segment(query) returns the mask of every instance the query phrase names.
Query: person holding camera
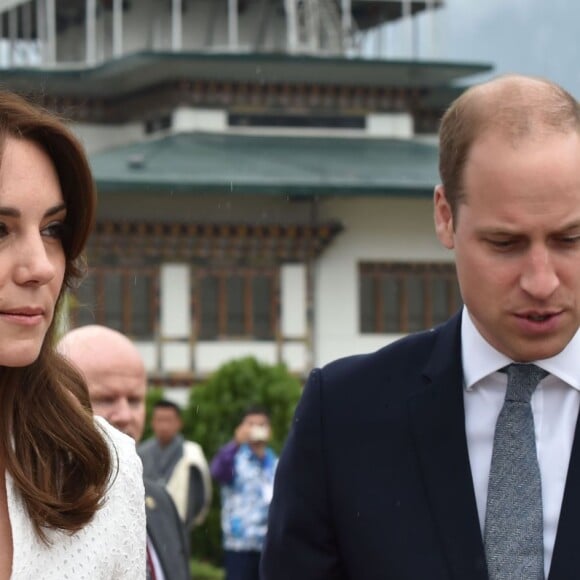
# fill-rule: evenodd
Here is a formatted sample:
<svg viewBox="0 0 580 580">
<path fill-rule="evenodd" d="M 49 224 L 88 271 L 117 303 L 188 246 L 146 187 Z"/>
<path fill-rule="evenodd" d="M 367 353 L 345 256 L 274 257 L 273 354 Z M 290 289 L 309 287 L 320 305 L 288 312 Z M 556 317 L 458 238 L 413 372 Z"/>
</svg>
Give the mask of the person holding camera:
<svg viewBox="0 0 580 580">
<path fill-rule="evenodd" d="M 277 455 L 268 445 L 271 433 L 269 414 L 263 407 L 254 406 L 247 409 L 235 431 L 233 440 L 222 447 L 211 461 L 210 469 L 212 477 L 222 486 L 221 491 L 222 509 L 221 514 L 226 580 L 259 580 L 259 561 L 266 534 L 268 512 L 273 490 L 274 477 L 278 459 Z"/>
</svg>

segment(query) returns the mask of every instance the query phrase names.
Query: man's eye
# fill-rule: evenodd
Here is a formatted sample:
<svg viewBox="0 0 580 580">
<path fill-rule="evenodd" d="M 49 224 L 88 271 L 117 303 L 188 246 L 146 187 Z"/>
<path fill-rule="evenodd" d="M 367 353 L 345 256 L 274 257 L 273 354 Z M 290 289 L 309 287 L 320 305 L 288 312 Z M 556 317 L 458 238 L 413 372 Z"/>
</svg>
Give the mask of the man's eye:
<svg viewBox="0 0 580 580">
<path fill-rule="evenodd" d="M 568 245 L 572 245 L 576 244 L 580 242 L 580 236 L 564 236 L 559 240 L 563 243 Z"/>
<path fill-rule="evenodd" d="M 0 237 L 4 237 L 9 234 L 6 224 L 0 222 Z"/>
<path fill-rule="evenodd" d="M 108 406 L 112 405 L 115 401 L 115 399 L 113 398 L 103 397 L 105 398 L 99 398 L 93 399 L 93 404 L 103 406 Z"/>
<path fill-rule="evenodd" d="M 516 241 L 512 240 L 488 240 L 489 243 L 494 247 L 498 249 L 507 249 L 514 246 Z"/>
</svg>

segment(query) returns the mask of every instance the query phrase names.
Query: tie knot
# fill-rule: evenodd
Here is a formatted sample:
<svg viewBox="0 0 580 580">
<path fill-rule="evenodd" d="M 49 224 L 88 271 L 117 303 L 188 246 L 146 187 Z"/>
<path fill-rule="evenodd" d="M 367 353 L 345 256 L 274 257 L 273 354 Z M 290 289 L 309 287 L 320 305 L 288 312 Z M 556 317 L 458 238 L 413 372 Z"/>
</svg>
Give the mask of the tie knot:
<svg viewBox="0 0 580 580">
<path fill-rule="evenodd" d="M 506 394 L 506 400 L 529 403 L 532 395 L 538 384 L 544 377 L 548 375 L 548 372 L 533 364 L 523 364 L 513 363 L 504 368 L 508 376 L 508 382 Z"/>
</svg>

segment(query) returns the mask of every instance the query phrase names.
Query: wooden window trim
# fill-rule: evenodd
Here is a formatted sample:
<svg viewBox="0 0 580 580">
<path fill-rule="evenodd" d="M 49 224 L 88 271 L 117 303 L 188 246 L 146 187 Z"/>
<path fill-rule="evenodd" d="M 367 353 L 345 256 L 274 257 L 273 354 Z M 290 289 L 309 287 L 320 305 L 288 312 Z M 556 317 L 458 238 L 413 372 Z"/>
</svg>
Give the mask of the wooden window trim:
<svg viewBox="0 0 580 580">
<path fill-rule="evenodd" d="M 437 321 L 435 316 L 434 287 L 435 283 L 441 281 L 444 285 L 446 310 L 448 317 L 456 311 L 461 302 L 453 263 L 421 262 L 414 263 L 388 262 L 363 262 L 358 264 L 359 278 L 364 277 L 371 288 L 371 299 L 373 304 L 374 314 L 372 318 L 374 322 L 374 329 L 363 331 L 362 314 L 364 309 L 361 301 L 359 305 L 359 323 L 362 334 L 380 334 L 393 332 L 386 324 L 385 292 L 383 286 L 384 282 L 389 279 L 394 281 L 398 297 L 398 329 L 394 332 L 401 333 L 408 333 L 411 328 L 409 319 L 411 307 L 408 282 L 411 276 L 417 276 L 420 285 L 422 301 L 419 306 L 421 319 L 425 329 L 432 327 Z M 359 288 L 364 285 L 359 281 Z M 360 300 L 364 298 L 361 293 Z"/>
</svg>

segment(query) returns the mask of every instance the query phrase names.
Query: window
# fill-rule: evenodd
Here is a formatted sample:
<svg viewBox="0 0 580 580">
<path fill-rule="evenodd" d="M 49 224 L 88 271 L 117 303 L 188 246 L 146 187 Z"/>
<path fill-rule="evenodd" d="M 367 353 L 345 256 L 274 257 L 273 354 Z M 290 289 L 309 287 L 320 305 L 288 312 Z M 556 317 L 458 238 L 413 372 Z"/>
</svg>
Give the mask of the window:
<svg viewBox="0 0 580 580">
<path fill-rule="evenodd" d="M 454 265 L 447 263 L 360 263 L 359 267 L 360 301 L 360 327 L 362 333 L 405 333 L 428 329 L 444 321 L 462 305 Z"/>
<path fill-rule="evenodd" d="M 278 314 L 277 302 L 278 290 L 278 268 L 223 267 L 225 268 L 195 268 L 194 273 L 194 319 L 197 323 L 197 337 L 201 340 L 213 340 L 221 338 L 244 338 L 256 340 L 274 340 L 276 333 Z"/>
<path fill-rule="evenodd" d="M 229 113 L 228 118 L 229 126 L 236 127 L 265 127 L 270 128 L 274 127 L 312 129 L 357 129 L 364 130 L 366 127 L 366 117 L 363 115 L 318 115 L 314 114 L 302 115 L 298 114 L 266 113 L 262 114 L 254 112 L 247 112 L 245 113 Z"/>
<path fill-rule="evenodd" d="M 153 268 L 107 268 L 99 267 L 90 271 L 88 276 L 72 294 L 70 302 L 71 324 L 76 327 L 91 324 L 101 324 L 117 330 L 133 338 L 144 339 L 153 339 L 155 325 L 158 282 L 158 271 Z"/>
</svg>

